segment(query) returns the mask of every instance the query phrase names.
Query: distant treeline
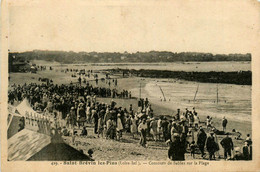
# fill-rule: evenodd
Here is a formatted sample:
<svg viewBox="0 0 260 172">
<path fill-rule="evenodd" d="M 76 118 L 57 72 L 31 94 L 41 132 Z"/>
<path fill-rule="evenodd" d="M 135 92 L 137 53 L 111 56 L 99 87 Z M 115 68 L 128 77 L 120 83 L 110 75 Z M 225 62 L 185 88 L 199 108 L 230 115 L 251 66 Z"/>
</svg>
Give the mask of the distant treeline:
<svg viewBox="0 0 260 172">
<path fill-rule="evenodd" d="M 115 74 L 121 73 L 122 75 L 126 76 L 130 74 L 133 76 L 143 77 L 156 78 L 172 78 L 185 80 L 190 81 L 202 82 L 207 83 L 224 83 L 228 84 L 247 85 L 252 85 L 252 72 L 250 71 L 229 72 L 217 72 L 213 71 L 209 72 L 192 72 L 178 71 L 158 70 L 143 70 L 145 69 L 138 70 L 130 69 L 132 70 L 126 69 L 109 69 L 108 71 Z"/>
<path fill-rule="evenodd" d="M 243 54 L 216 54 L 214 55 L 210 53 L 185 52 L 177 53 L 178 52 L 158 51 L 142 52 L 130 53 L 126 52 L 122 53 L 116 52 L 101 52 L 103 53 L 95 52 L 78 52 L 78 53 L 70 51 L 69 52 L 61 51 L 45 51 L 35 50 L 31 51 L 19 53 L 9 52 L 9 59 L 12 60 L 26 61 L 35 60 L 39 60 L 54 61 L 62 63 L 79 63 L 83 62 L 94 63 L 115 63 L 130 62 L 134 63 L 141 62 L 175 62 L 182 61 L 180 62 L 191 61 L 251 61 L 251 53 Z"/>
</svg>

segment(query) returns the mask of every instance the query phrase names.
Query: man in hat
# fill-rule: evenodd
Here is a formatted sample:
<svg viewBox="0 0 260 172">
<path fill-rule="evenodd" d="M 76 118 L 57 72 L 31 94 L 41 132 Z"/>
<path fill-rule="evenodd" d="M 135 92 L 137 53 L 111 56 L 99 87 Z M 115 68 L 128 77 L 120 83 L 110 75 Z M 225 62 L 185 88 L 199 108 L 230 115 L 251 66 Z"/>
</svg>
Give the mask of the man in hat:
<svg viewBox="0 0 260 172">
<path fill-rule="evenodd" d="M 199 149 L 201 152 L 201 157 L 203 157 L 205 155 L 204 150 L 205 144 L 207 137 L 206 133 L 205 132 L 201 126 L 197 136 L 197 144 L 199 148 Z"/>
<path fill-rule="evenodd" d="M 225 117 L 224 115 L 222 122 L 223 131 L 226 132 L 226 127 L 228 122 L 226 118 Z"/>
<path fill-rule="evenodd" d="M 218 151 L 217 144 L 215 141 L 214 132 L 212 131 L 210 131 L 210 135 L 207 139 L 206 142 L 206 146 L 207 150 L 209 153 L 209 160 L 215 159 L 215 152 Z"/>
<path fill-rule="evenodd" d="M 230 138 L 228 133 L 227 132 L 225 139 L 224 137 L 220 143 L 224 149 L 224 158 L 227 159 L 227 155 L 229 155 L 231 158 L 231 150 L 233 150 L 233 143 L 231 138 Z"/>
</svg>

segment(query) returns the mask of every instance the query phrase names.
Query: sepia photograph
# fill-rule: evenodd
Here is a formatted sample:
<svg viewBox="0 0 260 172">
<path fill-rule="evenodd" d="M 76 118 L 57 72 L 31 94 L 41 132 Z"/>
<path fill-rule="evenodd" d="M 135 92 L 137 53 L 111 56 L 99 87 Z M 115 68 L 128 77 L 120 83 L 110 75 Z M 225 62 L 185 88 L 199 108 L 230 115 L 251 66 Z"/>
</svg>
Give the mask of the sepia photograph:
<svg viewBox="0 0 260 172">
<path fill-rule="evenodd" d="M 259 15 L 260 5 L 258 1 L 212 1 L 175 1 L 169 0 L 161 2 L 156 1 L 130 2 L 78 1 L 74 3 L 67 1 L 34 1 L 27 0 L 15 2 L 6 1 L 6 36 L 2 34 L 2 39 L 6 39 L 6 84 L 6 90 L 0 92 L 6 96 L 6 111 L 1 111 L 2 116 L 7 123 L 5 130 L 1 129 L 7 144 L 3 150 L 7 152 L 5 159 L 8 163 L 29 161 L 46 162 L 50 165 L 109 165 L 155 165 L 184 164 L 191 161 L 196 165 L 206 166 L 216 162 L 223 163 L 239 161 L 244 163 L 256 161 L 259 157 L 255 155 L 255 139 L 253 123 L 253 105 L 253 91 L 254 59 L 257 52 L 257 39 L 259 35 Z"/>
</svg>

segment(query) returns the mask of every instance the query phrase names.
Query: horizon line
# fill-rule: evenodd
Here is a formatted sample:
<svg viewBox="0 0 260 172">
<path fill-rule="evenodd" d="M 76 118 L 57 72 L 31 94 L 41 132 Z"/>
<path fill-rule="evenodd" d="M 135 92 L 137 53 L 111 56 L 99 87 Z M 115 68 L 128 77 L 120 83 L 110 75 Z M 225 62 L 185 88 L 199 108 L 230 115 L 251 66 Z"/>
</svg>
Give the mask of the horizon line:
<svg viewBox="0 0 260 172">
<path fill-rule="evenodd" d="M 236 54 L 240 54 L 244 55 L 248 54 L 252 55 L 252 54 L 248 52 L 246 53 L 238 53 L 240 52 L 234 53 L 216 53 L 206 52 L 190 51 L 178 51 L 162 50 L 158 50 L 142 51 L 137 51 L 133 52 L 123 51 L 124 52 L 120 51 L 81 51 L 65 50 L 60 50 L 38 49 L 22 51 L 10 51 L 8 48 L 8 53 L 22 53 L 38 51 L 48 51 L 53 52 L 51 51 L 64 52 L 83 53 L 120 53 L 122 54 L 126 53 L 130 54 L 141 53 L 158 52 L 162 52 L 179 53 L 199 53 L 204 54 L 221 55 L 225 55 Z"/>
</svg>

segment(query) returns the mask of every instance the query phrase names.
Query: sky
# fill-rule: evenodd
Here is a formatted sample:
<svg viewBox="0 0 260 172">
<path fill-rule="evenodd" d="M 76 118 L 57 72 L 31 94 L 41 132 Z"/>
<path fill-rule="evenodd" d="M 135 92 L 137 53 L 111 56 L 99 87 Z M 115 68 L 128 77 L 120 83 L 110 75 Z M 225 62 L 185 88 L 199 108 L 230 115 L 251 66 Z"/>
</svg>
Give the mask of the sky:
<svg viewBox="0 0 260 172">
<path fill-rule="evenodd" d="M 250 53 L 258 48 L 256 38 L 259 38 L 260 8 L 260 2 L 255 1 L 237 0 L 220 0 L 216 1 L 208 0 L 189 0 L 185 1 L 181 0 L 169 0 L 155 1 L 151 0 L 126 2 L 120 1 L 100 1 L 97 4 L 94 0 L 86 2 L 80 1 L 54 1 L 29 1 L 26 3 L 19 3 L 10 3 L 9 10 L 9 48 L 11 52 L 20 51 L 28 51 L 36 49 L 41 50 L 85 51 L 88 52 L 94 51 L 101 52 L 124 52 L 149 51 L 153 50 L 160 51 L 187 52 L 204 52 L 225 54 L 232 53 Z"/>
</svg>

